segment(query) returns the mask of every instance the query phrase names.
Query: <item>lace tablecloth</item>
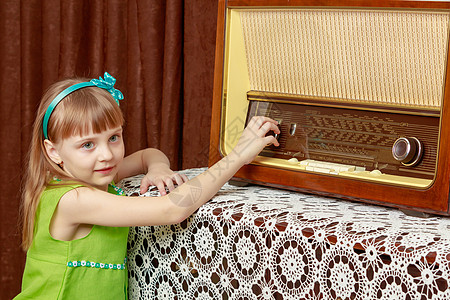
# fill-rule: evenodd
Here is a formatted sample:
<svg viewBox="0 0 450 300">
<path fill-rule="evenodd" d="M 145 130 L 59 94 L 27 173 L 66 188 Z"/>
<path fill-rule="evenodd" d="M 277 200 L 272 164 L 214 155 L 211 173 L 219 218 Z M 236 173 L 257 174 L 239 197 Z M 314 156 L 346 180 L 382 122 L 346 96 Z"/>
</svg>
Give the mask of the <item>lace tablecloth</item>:
<svg viewBox="0 0 450 300">
<path fill-rule="evenodd" d="M 450 299 L 450 218 L 434 217 L 424 219 L 407 216 L 398 210 L 312 195 L 257 186 L 237 187 L 226 184 L 213 199 L 203 206 L 192 216 L 180 224 L 169 226 L 131 227 L 128 244 L 129 292 L 130 299 L 394 299 Z M 127 195 L 137 195 L 141 177 L 137 176 L 122 181 L 121 185 Z M 204 169 L 190 169 L 182 172 L 192 178 Z M 153 197 L 158 193 L 154 190 L 144 194 Z"/>
</svg>

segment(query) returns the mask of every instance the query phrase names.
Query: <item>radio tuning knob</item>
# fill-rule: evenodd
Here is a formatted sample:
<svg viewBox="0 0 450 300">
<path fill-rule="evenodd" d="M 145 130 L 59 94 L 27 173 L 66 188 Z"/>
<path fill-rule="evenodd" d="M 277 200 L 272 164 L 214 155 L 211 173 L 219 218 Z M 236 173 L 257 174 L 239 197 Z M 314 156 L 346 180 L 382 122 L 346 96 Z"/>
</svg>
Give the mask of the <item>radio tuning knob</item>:
<svg viewBox="0 0 450 300">
<path fill-rule="evenodd" d="M 394 158 L 401 163 L 406 166 L 413 166 L 420 162 L 423 152 L 423 148 L 421 142 L 417 138 L 413 137 L 399 137 L 394 143 L 392 147 L 392 154 Z"/>
<path fill-rule="evenodd" d="M 281 133 L 281 127 L 278 123 L 277 127 L 279 128 L 280 132 L 279 134 L 275 133 L 274 132 L 274 137 L 278 140 L 279 140 Z"/>
<path fill-rule="evenodd" d="M 278 134 L 274 133 L 274 137 L 278 140 L 279 140 L 281 133 L 281 127 L 282 119 L 273 119 L 276 120 L 278 122 L 277 126 L 280 131 L 280 133 Z"/>
<path fill-rule="evenodd" d="M 277 126 L 280 131 L 280 133 L 278 134 L 273 131 L 269 131 L 266 135 L 267 136 L 271 135 L 275 137 L 278 141 L 280 138 L 281 133 L 281 129 L 280 122 Z"/>
</svg>

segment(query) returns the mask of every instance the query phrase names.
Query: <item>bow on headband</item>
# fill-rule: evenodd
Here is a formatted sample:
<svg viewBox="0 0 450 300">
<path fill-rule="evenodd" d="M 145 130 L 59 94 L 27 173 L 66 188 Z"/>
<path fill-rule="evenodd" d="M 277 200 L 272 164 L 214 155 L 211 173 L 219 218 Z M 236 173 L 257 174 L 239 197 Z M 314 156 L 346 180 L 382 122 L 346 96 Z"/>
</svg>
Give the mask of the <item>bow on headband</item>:
<svg viewBox="0 0 450 300">
<path fill-rule="evenodd" d="M 117 80 L 108 73 L 106 71 L 104 74 L 104 80 L 100 75 L 99 79 L 93 79 L 88 82 L 82 82 L 71 86 L 67 88 L 57 95 L 50 104 L 46 111 L 43 121 L 43 130 L 44 138 L 48 140 L 47 126 L 48 128 L 48 122 L 53 111 L 58 104 L 67 96 L 71 93 L 82 88 L 86 87 L 95 86 L 107 90 L 112 96 L 115 100 L 119 106 L 119 100 L 124 99 L 123 94 L 118 90 L 114 88 L 115 81 Z"/>
<path fill-rule="evenodd" d="M 119 106 L 119 100 L 123 100 L 123 94 L 118 90 L 114 88 L 114 85 L 116 81 L 117 80 L 108 73 L 106 71 L 104 74 L 104 80 L 100 75 L 99 79 L 94 79 L 90 80 L 91 83 L 100 88 L 102 88 L 108 91 L 113 97 L 116 101 Z"/>
</svg>

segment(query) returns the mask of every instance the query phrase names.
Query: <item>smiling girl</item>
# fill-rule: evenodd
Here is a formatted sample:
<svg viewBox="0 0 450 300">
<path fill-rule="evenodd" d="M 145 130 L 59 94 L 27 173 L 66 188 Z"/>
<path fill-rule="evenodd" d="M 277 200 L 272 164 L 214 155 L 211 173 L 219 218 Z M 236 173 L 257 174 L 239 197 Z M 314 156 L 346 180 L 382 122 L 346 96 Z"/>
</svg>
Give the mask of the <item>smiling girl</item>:
<svg viewBox="0 0 450 300">
<path fill-rule="evenodd" d="M 43 96 L 34 125 L 23 199 L 23 248 L 28 251 L 21 292 L 15 299 L 127 299 L 126 245 L 129 226 L 147 226 L 179 223 L 210 199 L 234 174 L 241 166 L 250 162 L 266 145 L 278 143 L 273 136 L 264 136 L 271 130 L 279 133 L 276 121 L 263 117 L 255 117 L 249 123 L 233 151 L 208 170 L 191 180 L 171 170 L 166 156 L 157 149 L 145 149 L 125 157 L 122 129 L 124 121 L 118 102 L 123 98 L 122 93 L 114 88 L 115 79 L 106 72 L 103 79 L 67 79 L 52 85 Z M 161 193 L 161 197 L 121 197 L 122 190 L 113 184 L 124 178 L 141 173 L 146 174 L 141 183 L 141 192 L 145 193 L 150 185 L 156 185 Z"/>
</svg>

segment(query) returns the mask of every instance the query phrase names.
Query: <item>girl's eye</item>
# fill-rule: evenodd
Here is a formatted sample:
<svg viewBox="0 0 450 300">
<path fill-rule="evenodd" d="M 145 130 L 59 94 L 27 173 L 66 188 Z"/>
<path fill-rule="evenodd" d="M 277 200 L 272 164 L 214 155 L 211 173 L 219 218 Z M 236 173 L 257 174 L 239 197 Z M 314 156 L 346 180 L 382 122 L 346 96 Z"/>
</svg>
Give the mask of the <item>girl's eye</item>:
<svg viewBox="0 0 450 300">
<path fill-rule="evenodd" d="M 82 148 L 86 149 L 88 150 L 93 148 L 94 144 L 91 142 L 86 142 L 88 143 L 84 143 L 82 146 Z"/>
<path fill-rule="evenodd" d="M 119 140 L 119 136 L 118 135 L 114 135 L 110 137 L 110 142 L 115 142 Z"/>
</svg>

